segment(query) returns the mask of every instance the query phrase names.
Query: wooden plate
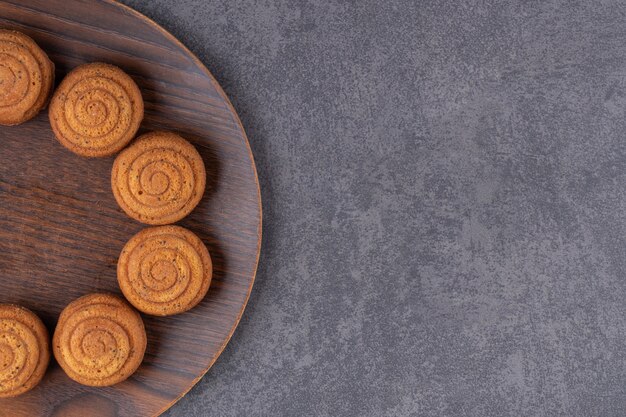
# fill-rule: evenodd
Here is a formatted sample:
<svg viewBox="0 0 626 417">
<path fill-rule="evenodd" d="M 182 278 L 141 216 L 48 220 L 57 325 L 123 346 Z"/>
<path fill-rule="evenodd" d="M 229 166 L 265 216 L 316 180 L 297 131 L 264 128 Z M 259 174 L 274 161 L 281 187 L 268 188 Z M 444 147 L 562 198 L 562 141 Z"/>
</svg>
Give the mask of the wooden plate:
<svg viewBox="0 0 626 417">
<path fill-rule="evenodd" d="M 205 374 L 224 348 L 240 319 L 253 285 L 260 249 L 261 217 L 259 185 L 249 145 L 237 115 L 218 84 L 199 60 L 177 40 L 149 19 L 125 6 L 108 1 L 60 0 L 0 0 L 0 27 L 21 30 L 34 38 L 56 64 L 57 84 L 70 69 L 85 62 L 104 61 L 123 67 L 142 88 L 147 114 L 141 130 L 168 129 L 176 131 L 195 144 L 203 157 L 208 171 L 207 193 L 198 208 L 180 224 L 196 232 L 208 246 L 214 262 L 214 278 L 208 295 L 199 307 L 182 315 L 166 318 L 144 316 L 149 342 L 144 364 L 130 380 L 112 387 L 96 389 L 81 386 L 68 379 L 56 363 L 52 363 L 44 380 L 36 389 L 16 399 L 0 400 L 0 416 L 150 416 L 162 413 L 181 397 Z M 120 292 L 116 282 L 117 257 L 125 243 L 144 226 L 128 218 L 118 207 L 111 192 L 110 173 L 113 159 L 81 159 L 63 148 L 54 139 L 45 110 L 34 120 L 17 127 L 0 127 L 0 303 L 19 303 L 38 313 L 52 333 L 60 311 L 74 298 L 96 291 Z"/>
</svg>

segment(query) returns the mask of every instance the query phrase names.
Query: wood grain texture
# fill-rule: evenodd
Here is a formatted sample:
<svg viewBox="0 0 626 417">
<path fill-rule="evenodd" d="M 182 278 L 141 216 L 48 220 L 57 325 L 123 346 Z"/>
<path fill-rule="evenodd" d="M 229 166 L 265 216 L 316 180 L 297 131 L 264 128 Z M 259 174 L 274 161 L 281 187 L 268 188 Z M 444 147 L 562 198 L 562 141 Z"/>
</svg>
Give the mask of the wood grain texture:
<svg viewBox="0 0 626 417">
<path fill-rule="evenodd" d="M 131 9 L 110 1 L 48 0 L 0 1 L 0 27 L 20 30 L 34 38 L 56 64 L 57 84 L 71 68 L 86 62 L 103 61 L 119 66 L 131 75 L 142 90 L 146 106 L 146 115 L 140 133 L 155 129 L 174 130 L 197 146 L 207 168 L 207 192 L 197 209 L 179 224 L 193 231 L 206 243 L 214 262 L 214 276 L 208 295 L 198 307 L 182 315 L 164 318 L 144 316 L 148 337 L 148 346 L 144 363 L 135 375 L 125 382 L 109 388 L 88 388 L 72 382 L 53 361 L 43 382 L 32 391 L 18 398 L 0 400 L 0 416 L 149 416 L 161 414 L 193 386 L 216 360 L 231 336 L 243 312 L 253 284 L 260 248 L 261 222 L 260 196 L 255 167 L 246 137 L 237 115 L 219 86 L 203 65 L 181 44 L 157 25 Z M 71 301 L 89 292 L 108 291 L 121 294 L 116 281 L 116 263 L 123 246 L 136 233 L 145 227 L 127 217 L 117 205 L 111 192 L 110 175 L 113 158 L 89 160 L 81 158 L 64 149 L 54 138 L 45 111 L 21 127 L 0 128 L 0 302 L 20 304 L 38 313 L 52 334 L 60 311 Z"/>
</svg>

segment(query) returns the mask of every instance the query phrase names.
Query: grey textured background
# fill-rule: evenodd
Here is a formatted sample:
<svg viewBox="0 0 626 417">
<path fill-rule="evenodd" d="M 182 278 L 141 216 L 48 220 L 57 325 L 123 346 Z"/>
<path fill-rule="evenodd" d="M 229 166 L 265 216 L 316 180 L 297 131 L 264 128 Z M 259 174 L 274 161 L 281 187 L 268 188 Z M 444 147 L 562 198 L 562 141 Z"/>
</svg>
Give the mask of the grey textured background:
<svg viewBox="0 0 626 417">
<path fill-rule="evenodd" d="M 626 415 L 626 189 L 626 2 L 608 1 L 525 1 L 521 2 L 376 0 L 211 0 L 153 1 L 124 0 L 168 29 L 199 55 L 229 94 L 246 128 L 258 166 L 264 201 L 264 242 L 258 278 L 245 316 L 227 349 L 209 373 L 167 416 L 622 416 Z"/>
</svg>

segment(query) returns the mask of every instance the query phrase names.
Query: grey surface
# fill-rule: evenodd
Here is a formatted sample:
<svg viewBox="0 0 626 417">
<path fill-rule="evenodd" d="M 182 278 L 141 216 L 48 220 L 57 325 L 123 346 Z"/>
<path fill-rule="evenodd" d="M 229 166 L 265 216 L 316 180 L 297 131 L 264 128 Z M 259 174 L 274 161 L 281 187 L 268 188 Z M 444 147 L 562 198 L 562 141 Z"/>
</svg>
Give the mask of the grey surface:
<svg viewBox="0 0 626 417">
<path fill-rule="evenodd" d="M 205 62 L 232 99 L 249 134 L 262 185 L 265 220 L 263 249 L 257 282 L 241 325 L 211 372 L 167 416 L 624 416 L 626 407 L 626 2 L 596 1 L 488 2 L 484 1 L 192 0 L 125 0 L 175 34 Z"/>
</svg>

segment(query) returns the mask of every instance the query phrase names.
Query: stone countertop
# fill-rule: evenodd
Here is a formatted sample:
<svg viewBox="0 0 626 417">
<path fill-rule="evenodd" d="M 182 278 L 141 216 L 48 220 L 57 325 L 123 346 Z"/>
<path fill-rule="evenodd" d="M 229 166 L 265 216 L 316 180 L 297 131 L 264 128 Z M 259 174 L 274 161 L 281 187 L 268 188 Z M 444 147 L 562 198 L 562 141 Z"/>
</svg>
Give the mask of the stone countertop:
<svg viewBox="0 0 626 417">
<path fill-rule="evenodd" d="M 230 344 L 206 377 L 165 416 L 623 416 L 626 405 L 626 191 L 626 2 L 513 1 L 315 0 L 123 0 L 167 28 L 201 58 L 229 95 L 248 133 L 258 167 L 264 206 L 264 241 L 258 276 L 246 313 Z"/>
</svg>

